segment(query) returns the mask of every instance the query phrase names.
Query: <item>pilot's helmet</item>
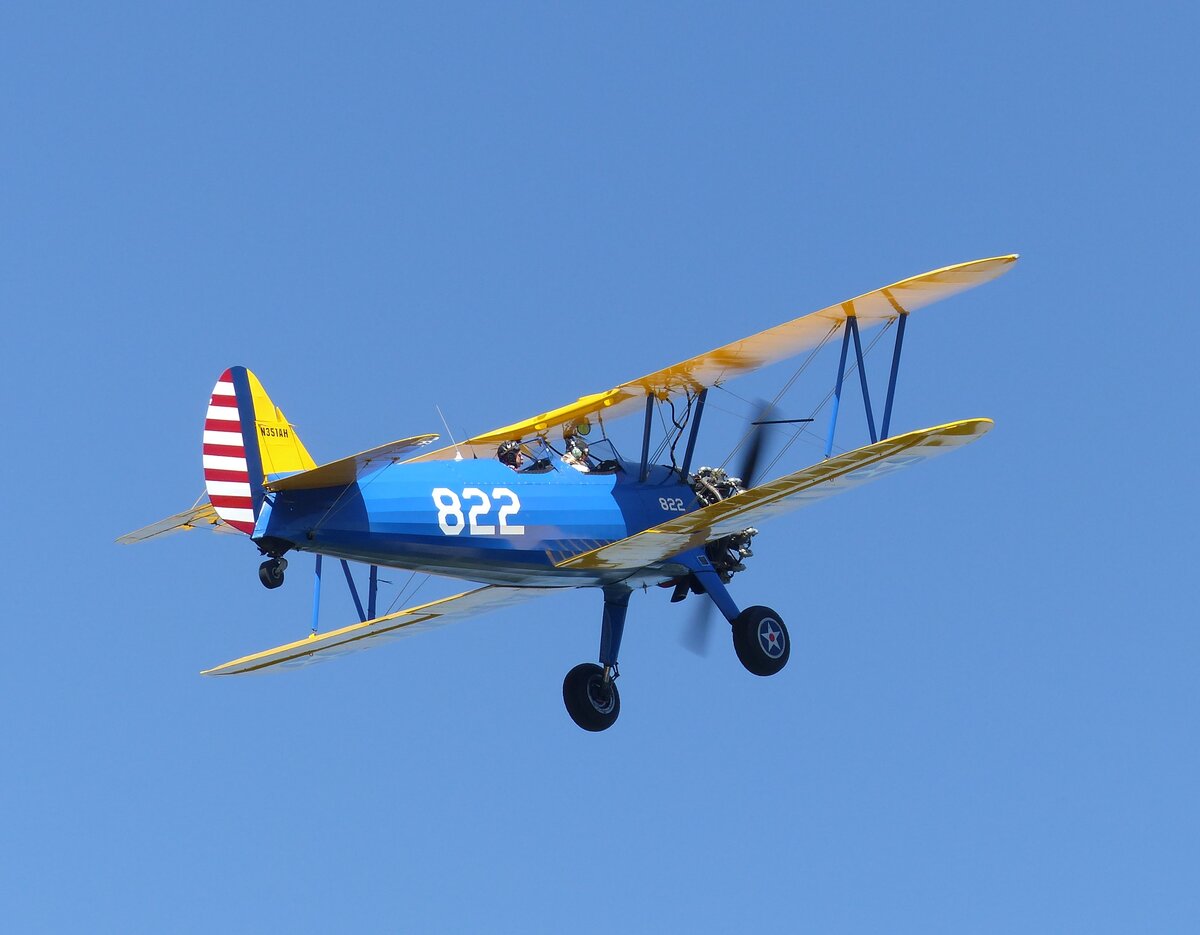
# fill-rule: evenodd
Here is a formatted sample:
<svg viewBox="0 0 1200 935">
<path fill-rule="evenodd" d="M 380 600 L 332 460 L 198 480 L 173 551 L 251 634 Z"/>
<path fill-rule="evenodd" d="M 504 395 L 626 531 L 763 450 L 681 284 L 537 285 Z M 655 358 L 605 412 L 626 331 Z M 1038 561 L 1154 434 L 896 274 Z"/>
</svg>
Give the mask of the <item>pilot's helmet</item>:
<svg viewBox="0 0 1200 935">
<path fill-rule="evenodd" d="M 515 467 L 519 463 L 520 453 L 520 442 L 513 440 L 505 440 L 498 446 L 497 457 L 499 461 L 511 467 Z"/>
</svg>

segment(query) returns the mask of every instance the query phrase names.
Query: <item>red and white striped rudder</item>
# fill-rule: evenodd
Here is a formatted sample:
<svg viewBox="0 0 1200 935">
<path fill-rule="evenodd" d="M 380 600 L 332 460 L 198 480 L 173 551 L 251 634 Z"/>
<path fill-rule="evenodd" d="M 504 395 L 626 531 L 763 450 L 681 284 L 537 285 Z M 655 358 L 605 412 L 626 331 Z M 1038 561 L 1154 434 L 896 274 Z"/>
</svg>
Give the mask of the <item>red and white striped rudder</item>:
<svg viewBox="0 0 1200 935">
<path fill-rule="evenodd" d="M 234 528 L 249 535 L 253 532 L 256 519 L 241 417 L 231 368 L 223 373 L 214 387 L 206 415 L 203 437 L 203 466 L 206 489 L 209 499 L 221 519 Z M 261 484 L 261 478 L 256 478 L 256 483 Z"/>
</svg>

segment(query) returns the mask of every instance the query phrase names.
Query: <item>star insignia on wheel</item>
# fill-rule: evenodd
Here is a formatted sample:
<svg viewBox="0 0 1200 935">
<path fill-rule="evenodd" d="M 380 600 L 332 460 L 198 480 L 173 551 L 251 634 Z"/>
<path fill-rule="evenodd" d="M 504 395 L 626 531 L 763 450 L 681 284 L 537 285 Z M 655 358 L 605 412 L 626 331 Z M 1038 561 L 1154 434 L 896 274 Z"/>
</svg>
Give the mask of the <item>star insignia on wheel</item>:
<svg viewBox="0 0 1200 935">
<path fill-rule="evenodd" d="M 768 619 L 762 622 L 759 633 L 760 641 L 763 649 L 769 656 L 776 657 L 783 652 L 783 637 L 781 628 L 773 621 Z"/>
</svg>

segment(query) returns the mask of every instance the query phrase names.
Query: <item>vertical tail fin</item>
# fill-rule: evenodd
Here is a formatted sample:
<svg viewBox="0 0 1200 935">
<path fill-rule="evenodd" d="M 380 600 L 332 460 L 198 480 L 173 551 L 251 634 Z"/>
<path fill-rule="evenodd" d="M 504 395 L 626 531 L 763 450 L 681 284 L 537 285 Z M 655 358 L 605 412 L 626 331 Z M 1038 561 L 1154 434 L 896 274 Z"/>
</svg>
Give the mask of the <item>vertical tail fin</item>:
<svg viewBox="0 0 1200 935">
<path fill-rule="evenodd" d="M 263 484 L 267 478 L 313 468 L 315 464 L 281 410 L 275 406 L 255 375 L 243 367 L 231 367 L 223 373 L 213 389 L 206 415 L 203 438 L 203 466 L 207 494 L 219 517 L 232 527 L 248 535 L 252 534 L 263 503 Z"/>
</svg>

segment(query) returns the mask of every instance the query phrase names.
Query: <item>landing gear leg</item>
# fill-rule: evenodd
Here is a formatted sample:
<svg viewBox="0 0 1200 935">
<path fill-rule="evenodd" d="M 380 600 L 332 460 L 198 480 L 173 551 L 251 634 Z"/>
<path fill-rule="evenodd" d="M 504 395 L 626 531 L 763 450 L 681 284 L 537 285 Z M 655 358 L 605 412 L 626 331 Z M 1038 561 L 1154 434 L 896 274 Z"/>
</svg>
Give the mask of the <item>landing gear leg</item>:
<svg viewBox="0 0 1200 935">
<path fill-rule="evenodd" d="M 599 658 L 600 664 L 584 663 L 577 666 L 568 673 L 563 683 L 563 697 L 569 715 L 578 726 L 586 730 L 596 732 L 610 728 L 620 713 L 620 699 L 615 681 L 619 674 L 617 661 L 631 589 L 624 587 L 613 587 L 604 589 L 604 608 Z"/>
<path fill-rule="evenodd" d="M 790 657 L 790 637 L 786 627 L 779 615 L 768 607 L 756 606 L 739 611 L 716 573 L 708 569 L 694 571 L 694 576 L 731 625 L 733 645 L 740 662 L 752 674 L 765 677 L 776 674 L 784 668 Z"/>
<path fill-rule="evenodd" d="M 279 588 L 284 583 L 284 573 L 288 565 L 287 560 L 280 556 L 276 556 L 265 561 L 259 566 L 259 578 L 264 587 L 271 589 Z"/>
</svg>

